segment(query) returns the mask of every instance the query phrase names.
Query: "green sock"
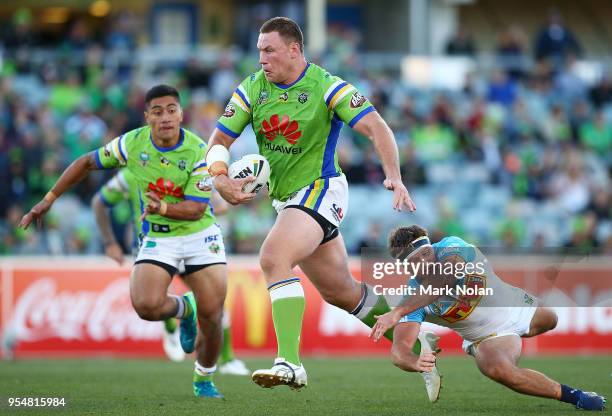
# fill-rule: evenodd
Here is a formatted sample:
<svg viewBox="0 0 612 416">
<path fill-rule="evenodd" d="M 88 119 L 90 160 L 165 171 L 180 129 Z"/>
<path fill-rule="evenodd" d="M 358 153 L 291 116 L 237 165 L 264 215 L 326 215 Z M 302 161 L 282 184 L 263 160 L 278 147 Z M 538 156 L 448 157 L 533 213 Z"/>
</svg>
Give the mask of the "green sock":
<svg viewBox="0 0 612 416">
<path fill-rule="evenodd" d="M 233 360 L 235 358 L 234 356 L 231 338 L 231 331 L 229 327 L 223 329 L 223 341 L 221 349 L 220 358 L 220 363 L 226 363 Z"/>
<path fill-rule="evenodd" d="M 287 361 L 296 365 L 300 365 L 299 350 L 300 337 L 305 306 L 305 301 L 302 287 L 297 277 L 274 283 L 269 289 L 272 302 L 272 313 L 278 347 L 278 357 L 282 357 Z"/>
<path fill-rule="evenodd" d="M 203 375 L 199 374 L 197 370 L 194 370 L 193 381 L 193 382 L 212 381 L 214 373 Z"/>
<path fill-rule="evenodd" d="M 376 322 L 375 316 L 379 316 L 385 314 L 391 310 L 384 296 L 378 294 L 376 302 L 373 307 L 371 307 L 367 310 L 368 306 L 364 306 L 363 312 L 367 314 L 362 317 L 358 316 L 359 319 L 371 328 L 373 327 Z M 415 343 L 412 350 L 415 354 L 419 355 L 421 350 L 421 344 L 419 339 L 416 339 Z M 393 342 L 393 329 L 389 329 L 383 336 Z M 372 296 L 376 296 L 370 291 L 368 295 Z"/>
<path fill-rule="evenodd" d="M 176 319 L 174 318 L 170 318 L 164 321 L 164 325 L 166 332 L 171 334 L 174 333 L 177 327 Z"/>
</svg>

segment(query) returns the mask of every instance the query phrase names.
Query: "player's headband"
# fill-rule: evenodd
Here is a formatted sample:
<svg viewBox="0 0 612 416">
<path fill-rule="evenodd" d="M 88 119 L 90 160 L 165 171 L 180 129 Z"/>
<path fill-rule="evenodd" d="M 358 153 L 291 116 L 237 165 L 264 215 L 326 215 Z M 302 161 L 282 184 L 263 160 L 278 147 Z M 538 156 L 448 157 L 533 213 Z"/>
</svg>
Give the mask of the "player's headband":
<svg viewBox="0 0 612 416">
<path fill-rule="evenodd" d="M 417 253 L 424 247 L 430 247 L 431 245 L 429 238 L 426 236 L 421 236 L 412 241 L 408 246 L 401 251 L 397 258 L 401 260 L 407 260 L 414 256 Z"/>
</svg>

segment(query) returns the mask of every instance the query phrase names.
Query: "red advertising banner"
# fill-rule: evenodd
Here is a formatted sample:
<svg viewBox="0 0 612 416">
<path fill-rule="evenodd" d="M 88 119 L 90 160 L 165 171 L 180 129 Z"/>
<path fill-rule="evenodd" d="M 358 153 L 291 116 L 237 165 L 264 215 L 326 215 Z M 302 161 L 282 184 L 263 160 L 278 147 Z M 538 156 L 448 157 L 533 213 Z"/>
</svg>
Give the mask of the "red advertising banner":
<svg viewBox="0 0 612 416">
<path fill-rule="evenodd" d="M 163 356 L 161 341 L 163 327 L 161 323 L 142 321 L 131 307 L 129 292 L 130 268 L 118 268 L 106 259 L 61 259 L 34 258 L 25 260 L 0 260 L 0 314 L 1 334 L 15 340 L 15 357 L 60 355 L 73 356 L 111 355 L 120 356 Z M 589 305 L 598 304 L 603 306 L 556 307 L 559 318 L 558 327 L 550 333 L 525 341 L 525 352 L 530 353 L 596 353 L 609 354 L 612 350 L 612 313 L 610 285 L 584 282 L 585 268 L 576 266 L 556 272 L 554 280 L 549 278 L 550 270 L 507 263 L 495 266 L 497 273 L 510 283 L 529 289 L 533 293 L 548 299 L 563 296 L 590 300 Z M 276 344 L 267 288 L 256 258 L 231 259 L 226 305 L 231 317 L 234 348 L 242 354 L 275 354 Z M 306 297 L 306 309 L 301 340 L 303 354 L 386 354 L 390 344 L 386 341 L 375 344 L 368 337 L 369 329 L 353 316 L 324 302 L 307 278 L 302 280 Z M 429 326 L 442 337 L 441 345 L 445 352 L 460 352 L 461 339 L 449 329 Z M 606 282 L 612 274 L 612 264 L 604 261 L 599 268 L 590 267 L 587 274 L 596 282 Z M 175 278 L 171 289 L 178 294 L 187 290 L 179 278 Z M 354 263 L 351 269 L 357 278 L 360 273 L 359 263 Z"/>
</svg>

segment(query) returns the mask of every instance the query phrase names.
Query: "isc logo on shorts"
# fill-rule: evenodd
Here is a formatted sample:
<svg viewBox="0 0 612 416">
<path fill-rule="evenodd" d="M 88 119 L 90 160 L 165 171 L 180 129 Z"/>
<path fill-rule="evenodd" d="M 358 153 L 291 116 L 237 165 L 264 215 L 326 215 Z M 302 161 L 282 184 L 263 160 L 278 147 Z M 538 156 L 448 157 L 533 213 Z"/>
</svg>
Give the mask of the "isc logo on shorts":
<svg viewBox="0 0 612 416">
<path fill-rule="evenodd" d="M 215 234 L 217 235 L 211 235 L 206 237 L 204 241 L 205 244 L 210 243 L 218 240 L 219 235 Z"/>
</svg>

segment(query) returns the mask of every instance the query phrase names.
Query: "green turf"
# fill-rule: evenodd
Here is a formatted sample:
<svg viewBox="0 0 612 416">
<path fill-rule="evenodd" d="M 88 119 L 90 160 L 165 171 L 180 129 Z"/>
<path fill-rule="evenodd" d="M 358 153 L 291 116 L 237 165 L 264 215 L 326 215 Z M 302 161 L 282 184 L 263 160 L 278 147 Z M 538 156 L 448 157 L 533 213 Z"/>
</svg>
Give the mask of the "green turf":
<svg viewBox="0 0 612 416">
<path fill-rule="evenodd" d="M 407 374 L 395 368 L 386 359 L 305 359 L 310 385 L 298 393 L 283 386 L 270 390 L 255 386 L 248 377 L 217 376 L 217 385 L 226 398 L 225 402 L 193 398 L 191 388 L 192 363 L 178 364 L 160 360 L 31 360 L 0 364 L 0 414 L 6 414 L 8 397 L 66 397 L 68 407 L 61 410 L 14 409 L 7 414 L 73 414 L 208 415 L 434 415 L 576 415 L 576 411 L 569 405 L 550 400 L 521 396 L 481 376 L 470 357 L 442 357 L 438 360 L 444 383 L 440 401 L 433 406 L 427 401 L 421 377 L 416 374 Z M 612 360 L 608 357 L 589 358 L 573 357 L 524 359 L 521 364 L 539 370 L 561 382 L 584 389 L 597 391 L 608 396 L 612 393 Z M 247 360 L 252 370 L 270 364 L 270 360 Z"/>
</svg>

